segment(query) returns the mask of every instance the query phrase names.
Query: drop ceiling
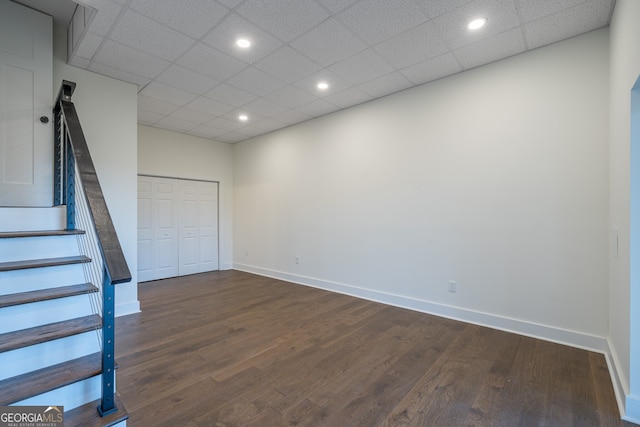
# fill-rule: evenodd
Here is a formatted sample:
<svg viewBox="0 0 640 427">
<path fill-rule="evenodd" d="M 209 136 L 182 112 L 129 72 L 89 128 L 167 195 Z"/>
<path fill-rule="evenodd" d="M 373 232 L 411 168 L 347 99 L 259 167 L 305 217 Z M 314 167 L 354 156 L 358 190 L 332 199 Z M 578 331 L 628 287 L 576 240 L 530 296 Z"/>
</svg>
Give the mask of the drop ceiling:
<svg viewBox="0 0 640 427">
<path fill-rule="evenodd" d="M 606 26 L 610 19 L 615 0 L 180 0 L 81 0 L 81 4 L 96 10 L 70 59 L 70 64 L 138 85 L 138 121 L 142 124 L 226 142 L 233 143 L 397 92 Z M 477 17 L 487 17 L 487 24 L 478 31 L 467 30 L 468 21 Z M 235 42 L 241 37 L 251 41 L 250 49 L 239 48 Z M 328 82 L 329 88 L 323 91 L 316 88 L 319 81 Z M 244 121 L 237 119 L 242 113 L 249 118 Z M 53 0 L 35 0 L 42 4 Z"/>
</svg>

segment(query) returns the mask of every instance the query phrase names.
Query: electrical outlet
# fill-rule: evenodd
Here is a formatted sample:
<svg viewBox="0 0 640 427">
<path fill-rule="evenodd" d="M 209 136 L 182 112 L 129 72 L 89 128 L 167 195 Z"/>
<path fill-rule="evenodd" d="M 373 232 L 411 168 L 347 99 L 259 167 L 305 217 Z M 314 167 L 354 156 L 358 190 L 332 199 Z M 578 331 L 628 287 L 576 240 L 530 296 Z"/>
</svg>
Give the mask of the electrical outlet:
<svg viewBox="0 0 640 427">
<path fill-rule="evenodd" d="M 295 262 L 296 264 L 300 264 L 300 257 L 298 256 L 295 257 Z"/>
<path fill-rule="evenodd" d="M 245 256 L 249 256 L 249 251 L 247 250 L 245 250 Z"/>
<path fill-rule="evenodd" d="M 457 291 L 457 282 L 452 280 L 450 280 L 448 284 L 448 291 L 451 293 L 456 293 Z"/>
</svg>

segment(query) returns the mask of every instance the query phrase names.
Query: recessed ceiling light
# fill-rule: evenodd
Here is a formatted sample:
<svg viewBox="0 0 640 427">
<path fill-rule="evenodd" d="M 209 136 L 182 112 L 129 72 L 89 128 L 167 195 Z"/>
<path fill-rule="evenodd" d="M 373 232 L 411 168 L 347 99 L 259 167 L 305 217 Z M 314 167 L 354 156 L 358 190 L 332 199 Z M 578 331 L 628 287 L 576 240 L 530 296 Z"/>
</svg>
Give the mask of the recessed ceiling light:
<svg viewBox="0 0 640 427">
<path fill-rule="evenodd" d="M 328 83 L 324 82 L 320 82 L 317 84 L 317 88 L 321 90 L 327 90 L 329 86 Z"/>
<path fill-rule="evenodd" d="M 249 40 L 242 38 L 236 41 L 237 46 L 241 47 L 242 48 L 247 48 L 251 46 L 251 42 Z"/>
<path fill-rule="evenodd" d="M 480 17 L 482 18 L 477 18 L 470 21 L 468 25 L 468 29 L 472 30 L 476 30 L 481 28 L 487 24 L 488 20 L 486 17 Z"/>
<path fill-rule="evenodd" d="M 238 120 L 242 121 L 244 122 L 248 120 L 248 116 L 245 114 L 241 114 L 238 116 Z"/>
</svg>

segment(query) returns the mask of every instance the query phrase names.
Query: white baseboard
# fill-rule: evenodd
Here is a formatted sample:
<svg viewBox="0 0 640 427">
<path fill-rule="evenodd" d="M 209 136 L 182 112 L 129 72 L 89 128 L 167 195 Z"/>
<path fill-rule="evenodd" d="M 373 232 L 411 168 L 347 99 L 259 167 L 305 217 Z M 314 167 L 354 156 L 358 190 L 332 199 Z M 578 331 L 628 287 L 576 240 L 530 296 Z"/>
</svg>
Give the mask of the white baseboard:
<svg viewBox="0 0 640 427">
<path fill-rule="evenodd" d="M 640 396 L 631 396 L 628 392 L 629 388 L 618 373 L 619 360 L 607 338 L 529 322 L 521 320 L 442 304 L 405 296 L 363 288 L 345 284 L 238 263 L 234 263 L 233 268 L 237 270 L 322 289 L 399 307 L 505 331 L 600 353 L 604 355 L 608 366 L 618 406 L 624 420 L 640 424 Z"/>
<path fill-rule="evenodd" d="M 115 317 L 118 317 L 141 312 L 140 306 L 140 302 L 137 300 L 133 301 L 123 304 L 116 304 L 115 309 Z"/>
<path fill-rule="evenodd" d="M 233 267 L 238 270 L 309 286 L 344 294 L 390 305 L 430 314 L 527 336 L 605 354 L 610 350 L 606 338 L 520 320 L 443 304 L 395 294 L 373 290 L 335 282 L 242 264 L 236 262 Z"/>
<path fill-rule="evenodd" d="M 629 392 L 629 387 L 624 377 L 620 373 L 619 368 L 621 365 L 615 348 L 607 338 L 607 345 L 608 349 L 605 355 L 605 357 L 610 375 L 615 396 L 619 410 L 622 415 L 622 418 L 628 421 L 633 421 L 625 418 L 628 411 L 627 410 L 626 400 Z"/>
<path fill-rule="evenodd" d="M 220 270 L 230 270 L 234 268 L 234 264 L 231 262 L 224 262 L 226 263 L 222 263 Z"/>
</svg>

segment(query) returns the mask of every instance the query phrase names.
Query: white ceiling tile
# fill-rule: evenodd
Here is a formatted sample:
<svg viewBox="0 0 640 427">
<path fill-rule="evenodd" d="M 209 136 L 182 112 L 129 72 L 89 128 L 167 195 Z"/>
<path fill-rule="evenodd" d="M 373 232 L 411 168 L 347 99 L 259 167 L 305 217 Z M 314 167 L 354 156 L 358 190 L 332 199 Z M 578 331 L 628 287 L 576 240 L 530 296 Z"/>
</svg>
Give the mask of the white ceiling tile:
<svg viewBox="0 0 640 427">
<path fill-rule="evenodd" d="M 228 132 L 238 129 L 246 125 L 235 120 L 231 120 L 219 117 L 210 121 L 207 125 L 208 126 L 224 130 Z"/>
<path fill-rule="evenodd" d="M 596 0 L 590 0 L 580 5 L 537 20 L 524 25 L 524 32 L 529 48 L 534 48 L 546 45 L 553 42 L 578 35 L 591 30 L 605 26 L 609 22 L 607 17 L 610 4 Z"/>
<path fill-rule="evenodd" d="M 392 65 L 397 68 L 403 68 L 445 53 L 448 49 L 440 37 L 437 31 L 431 22 L 427 22 L 385 41 L 375 46 L 375 50 L 386 60 Z"/>
<path fill-rule="evenodd" d="M 187 107 L 182 107 L 177 110 L 170 115 L 176 118 L 190 121 L 196 123 L 200 124 L 204 124 L 208 122 L 214 118 L 211 114 L 204 113 Z"/>
<path fill-rule="evenodd" d="M 350 87 L 350 84 L 341 78 L 334 72 L 327 69 L 323 69 L 295 83 L 295 86 L 315 96 L 322 97 L 338 92 Z M 317 90 L 317 84 L 321 81 L 327 82 L 330 86 L 326 91 Z"/>
<path fill-rule="evenodd" d="M 402 73 L 398 72 L 391 73 L 360 85 L 359 88 L 363 90 L 370 95 L 377 98 L 406 89 L 414 85 Z"/>
<path fill-rule="evenodd" d="M 320 70 L 320 66 L 303 55 L 290 47 L 284 46 L 268 57 L 254 64 L 255 67 L 278 78 L 286 83 L 292 83 Z"/>
<path fill-rule="evenodd" d="M 216 1 L 204 0 L 132 0 L 129 6 L 130 8 L 174 29 L 182 32 L 193 38 L 198 39 L 211 30 L 215 24 L 219 22 L 227 13 L 228 9 Z"/>
<path fill-rule="evenodd" d="M 287 110 L 287 108 L 281 105 L 267 100 L 263 98 L 260 98 L 252 102 L 243 106 L 242 109 L 252 114 L 257 114 L 263 117 L 270 117 Z"/>
<path fill-rule="evenodd" d="M 275 51 L 283 45 L 283 42 L 261 29 L 256 25 L 246 20 L 234 13 L 229 15 L 210 33 L 202 39 L 203 42 L 247 63 L 251 64 Z M 243 38 L 251 41 L 251 47 L 247 49 L 240 48 L 235 44 L 238 38 Z"/>
<path fill-rule="evenodd" d="M 115 42 L 107 39 L 94 57 L 95 62 L 106 65 L 110 68 L 148 78 L 154 78 L 169 66 L 169 62 L 165 60 Z"/>
<path fill-rule="evenodd" d="M 138 123 L 139 122 L 146 124 L 153 124 L 158 121 L 165 117 L 164 115 L 154 112 L 139 109 L 137 115 L 138 119 Z"/>
<path fill-rule="evenodd" d="M 341 61 L 327 68 L 349 83 L 356 85 L 379 77 L 394 71 L 396 71 L 372 49 L 367 49 L 357 54 Z"/>
<path fill-rule="evenodd" d="M 185 91 L 154 81 L 143 88 L 140 92 L 141 95 L 157 99 L 179 105 L 185 104 L 195 99 L 198 96 L 190 92 Z"/>
<path fill-rule="evenodd" d="M 298 110 L 290 109 L 273 116 L 274 119 L 284 123 L 288 125 L 292 125 L 298 123 L 308 120 L 312 117 Z"/>
<path fill-rule="evenodd" d="M 248 103 L 258 98 L 258 96 L 224 83 L 222 83 L 205 94 L 205 96 L 236 107 L 239 107 Z"/>
<path fill-rule="evenodd" d="M 171 130 L 178 131 L 188 131 L 197 127 L 201 125 L 187 120 L 177 118 L 173 116 L 168 116 L 156 122 L 155 125 L 156 126 Z"/>
<path fill-rule="evenodd" d="M 323 99 L 319 99 L 308 104 L 298 107 L 298 110 L 309 115 L 313 117 L 321 116 L 341 109 L 341 108 Z"/>
<path fill-rule="evenodd" d="M 189 133 L 198 136 L 206 138 L 215 139 L 215 138 L 228 132 L 229 131 L 205 125 L 202 125 L 190 130 Z"/>
<path fill-rule="evenodd" d="M 97 10 L 97 11 L 89 25 L 89 31 L 100 36 L 106 36 L 111 30 L 122 9 L 122 5 L 116 3 L 108 0 L 101 0 L 90 2 L 83 0 L 81 3 L 89 6 Z"/>
<path fill-rule="evenodd" d="M 257 136 L 263 134 L 264 132 L 263 130 L 252 126 L 248 126 L 241 128 L 233 132 L 237 134 L 244 136 L 245 138 L 249 138 Z"/>
<path fill-rule="evenodd" d="M 401 70 L 401 73 L 416 85 L 422 84 L 431 81 L 450 75 L 455 74 L 463 70 L 458 62 L 452 53 L 446 53 L 446 54 L 436 57 Z"/>
<path fill-rule="evenodd" d="M 341 92 L 327 96 L 325 99 L 329 102 L 342 108 L 344 108 L 369 101 L 374 98 L 373 97 L 357 87 L 353 87 Z"/>
<path fill-rule="evenodd" d="M 440 33 L 444 41 L 452 50 L 484 39 L 516 27 L 520 24 L 517 12 L 515 7 L 514 0 L 476 0 L 437 18 L 432 21 Z M 488 17 L 488 22 L 486 26 L 476 31 L 468 30 L 467 27 L 469 21 L 476 17 Z"/>
<path fill-rule="evenodd" d="M 87 7 L 89 7 L 97 10 L 101 10 L 102 7 L 107 3 L 123 4 L 127 2 L 125 2 L 112 0 L 77 0 L 77 3 Z"/>
<path fill-rule="evenodd" d="M 69 59 L 68 63 L 73 66 L 84 69 L 89 69 L 91 62 L 89 59 L 78 56 L 73 56 Z"/>
<path fill-rule="evenodd" d="M 239 88 L 259 96 L 263 96 L 280 88 L 286 85 L 282 81 L 253 67 L 248 67 L 228 80 L 228 83 Z"/>
<path fill-rule="evenodd" d="M 563 10 L 580 4 L 585 2 L 585 0 L 515 0 L 516 4 L 521 16 L 522 22 L 529 22 L 559 12 Z"/>
<path fill-rule="evenodd" d="M 516 28 L 470 45 L 464 46 L 454 51 L 454 54 L 462 65 L 464 69 L 469 69 L 520 53 L 525 50 L 525 45 L 521 30 Z"/>
<path fill-rule="evenodd" d="M 185 105 L 188 109 L 189 108 L 193 109 L 202 113 L 209 114 L 213 116 L 218 116 L 223 114 L 233 109 L 233 107 L 229 105 L 201 96 Z"/>
<path fill-rule="evenodd" d="M 219 81 L 223 81 L 244 69 L 247 65 L 239 60 L 210 47 L 202 43 L 198 43 L 192 48 L 182 57 L 176 62 L 182 66 Z"/>
<path fill-rule="evenodd" d="M 266 96 L 265 99 L 293 108 L 309 103 L 318 98 L 294 86 L 286 86 Z"/>
<path fill-rule="evenodd" d="M 288 42 L 308 31 L 329 16 L 328 12 L 312 0 L 281 0 L 275 1 L 253 0 L 247 0 L 235 10 L 241 15 L 282 40 Z"/>
<path fill-rule="evenodd" d="M 155 56 L 171 61 L 175 60 L 185 52 L 195 41 L 195 40 L 138 13 L 128 10 L 123 15 L 115 26 L 113 31 L 110 33 L 109 38 L 127 46 L 141 50 Z"/>
<path fill-rule="evenodd" d="M 87 32 L 80 42 L 78 47 L 76 50 L 75 55 L 84 58 L 91 59 L 94 55 L 98 49 L 104 38 L 89 32 Z"/>
<path fill-rule="evenodd" d="M 241 0 L 216 0 L 220 3 L 231 9 L 235 8 L 238 5 L 243 1 Z"/>
<path fill-rule="evenodd" d="M 256 122 L 252 124 L 252 127 L 262 130 L 263 132 L 267 132 L 275 130 L 286 126 L 286 124 L 282 122 L 276 120 L 272 118 L 267 118 Z"/>
<path fill-rule="evenodd" d="M 86 68 L 96 73 L 111 77 L 116 79 L 135 84 L 140 88 L 144 87 L 152 81 L 148 78 L 140 76 L 124 71 L 115 69 L 105 65 L 95 62 L 91 62 Z"/>
<path fill-rule="evenodd" d="M 367 48 L 367 45 L 351 32 L 342 24 L 331 17 L 307 33 L 290 43 L 290 45 L 318 63 L 324 66 L 328 66 L 359 52 Z"/>
<path fill-rule="evenodd" d="M 257 113 L 248 111 L 243 107 L 231 111 L 220 116 L 220 118 L 225 119 L 229 121 L 234 122 L 243 127 L 252 126 L 256 122 L 265 119 L 265 117 Z M 248 115 L 248 121 L 240 121 L 239 118 L 240 115 Z"/>
<path fill-rule="evenodd" d="M 219 82 L 216 80 L 206 76 L 174 64 L 157 77 L 157 81 L 164 83 L 171 86 L 197 94 L 215 87 Z"/>
<path fill-rule="evenodd" d="M 148 97 L 138 94 L 138 108 L 145 111 L 154 112 L 163 116 L 167 116 L 177 110 L 181 106 L 153 98 Z"/>
<path fill-rule="evenodd" d="M 321 4 L 328 8 L 332 13 L 336 13 L 354 4 L 360 0 L 319 0 Z"/>
<path fill-rule="evenodd" d="M 453 10 L 474 0 L 418 0 L 418 2 L 424 9 L 429 17 L 434 18 L 449 12 Z"/>
<path fill-rule="evenodd" d="M 363 0 L 337 15 L 338 19 L 354 32 L 364 39 L 364 41 L 372 45 L 379 43 L 388 38 L 392 37 L 426 21 L 427 16 L 414 0 Z"/>
<path fill-rule="evenodd" d="M 247 139 L 247 137 L 238 133 L 234 132 L 229 132 L 217 137 L 216 136 L 216 140 L 220 142 L 230 143 L 234 143 L 242 141 L 246 139 Z"/>
</svg>

